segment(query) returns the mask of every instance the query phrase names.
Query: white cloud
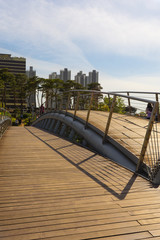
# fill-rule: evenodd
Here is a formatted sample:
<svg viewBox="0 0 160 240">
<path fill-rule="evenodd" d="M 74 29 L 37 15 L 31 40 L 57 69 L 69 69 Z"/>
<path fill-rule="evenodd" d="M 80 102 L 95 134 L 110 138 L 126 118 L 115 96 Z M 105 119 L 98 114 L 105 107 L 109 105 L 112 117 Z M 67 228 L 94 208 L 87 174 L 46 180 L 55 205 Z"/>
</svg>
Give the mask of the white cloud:
<svg viewBox="0 0 160 240">
<path fill-rule="evenodd" d="M 105 74 L 106 73 L 101 73 L 101 82 L 100 82 L 103 88 L 103 91 L 139 91 L 146 92 L 144 91 L 153 92 L 158 92 L 160 88 L 160 75 L 158 76 L 152 76 L 142 75 L 140 76 L 136 75 L 131 77 L 117 78 L 113 76 Z"/>
<path fill-rule="evenodd" d="M 73 75 L 80 70 L 82 70 L 87 73 L 97 67 L 92 65 L 92 60 L 87 57 L 89 55 L 96 59 L 96 54 L 116 54 L 128 56 L 136 56 L 142 58 L 151 59 L 159 62 L 160 58 L 160 18 L 158 14 L 160 7 L 160 2 L 157 0 L 120 0 L 86 0 L 77 1 L 73 0 L 29 0 L 25 1 L 17 0 L 0 0 L 0 32 L 1 30 L 0 41 L 1 45 L 6 49 L 8 48 L 8 52 L 14 51 L 17 55 L 26 57 L 28 66 L 32 65 L 36 69 L 39 76 L 47 77 L 50 72 L 59 70 L 66 67 L 72 70 Z M 100 77 L 102 84 L 106 90 L 121 89 L 152 89 L 160 86 L 156 77 L 141 76 L 133 78 L 116 78 L 109 76 L 104 69 L 105 78 L 101 72 Z"/>
<path fill-rule="evenodd" d="M 160 88 L 160 75 L 158 76 L 150 76 L 144 75 L 138 76 L 136 75 L 131 77 L 127 77 L 121 78 L 106 74 L 105 72 L 101 72 L 100 75 L 100 83 L 103 88 L 102 91 L 107 91 L 105 92 L 112 91 L 140 91 L 145 92 L 143 91 L 154 92 L 158 92 Z M 58 74 L 61 68 L 62 70 L 64 66 L 56 64 L 51 62 L 43 61 L 32 58 L 27 58 L 26 61 L 27 69 L 29 69 L 29 66 L 33 66 L 36 71 L 37 75 L 37 76 L 47 78 L 50 73 L 56 71 Z M 12 56 L 25 57 L 20 54 L 20 53 L 1 48 L 0 47 L 0 52 L 5 53 L 12 54 Z M 75 68 L 76 69 L 71 69 L 72 71 L 72 78 L 74 78 L 75 74 L 80 70 Z M 87 69 L 84 73 L 88 74 Z"/>
<path fill-rule="evenodd" d="M 55 6 L 52 2 L 44 1 L 45 0 L 37 1 L 27 1 L 27 4 L 22 1 L 8 1 L 2 4 L 2 9 L 1 7 L 0 13 L 4 17 L 0 20 L 0 24 L 1 34 L 0 39 L 2 42 L 5 37 L 8 44 L 11 44 L 18 49 L 28 57 L 51 60 L 56 63 L 60 64 L 64 66 L 75 67 L 75 65 L 80 66 L 85 66 L 90 67 L 91 65 L 88 60 L 84 56 L 83 51 L 74 43 L 68 34 L 66 34 L 67 19 L 67 14 L 66 10 L 57 8 Z M 12 6 L 16 3 L 17 8 L 16 9 Z M 7 3 L 10 2 L 10 5 Z"/>
<path fill-rule="evenodd" d="M 48 78 L 49 74 L 53 72 L 55 72 L 59 73 L 61 69 L 64 69 L 64 65 L 60 64 L 57 64 L 51 61 L 37 60 L 39 59 L 27 57 L 22 55 L 18 52 L 17 52 L 2 48 L 0 48 L 0 53 L 7 53 L 12 55 L 13 56 L 22 57 L 26 58 L 26 70 L 29 70 L 29 67 L 32 66 L 33 66 L 34 70 L 36 70 L 36 72 L 37 76 L 45 78 Z M 74 79 L 74 77 L 80 69 L 76 67 L 71 68 L 73 69 L 69 68 L 70 71 L 71 69 L 72 75 L 72 79 Z M 87 68 L 81 68 L 84 72 L 88 73 L 87 70 L 88 72 Z M 81 66 L 79 67 L 83 67 L 85 66 Z"/>
<path fill-rule="evenodd" d="M 116 6 L 117 1 L 100 1 L 88 0 L 86 5 L 84 1 L 80 4 L 73 4 L 63 6 L 55 4 L 55 1 L 39 0 L 29 0 L 26 2 L 18 0 L 8 0 L 6 1 L 0 0 L 0 4 L 2 3 L 0 13 L 2 17 L 0 23 L 2 36 L 6 35 L 9 39 L 20 40 L 30 47 L 39 50 L 46 52 L 55 51 L 55 55 L 58 55 L 57 51 L 66 58 L 66 55 L 70 53 L 72 57 L 77 54 L 83 62 L 84 57 L 82 53 L 86 51 L 100 52 L 114 52 L 127 55 L 135 55 L 147 57 L 154 52 L 159 52 L 160 46 L 160 28 L 159 30 L 160 19 L 156 18 L 136 16 L 131 12 L 131 7 L 133 8 L 133 12 L 138 5 L 142 8 L 142 4 L 146 10 L 151 5 L 148 0 L 144 1 L 135 1 L 134 5 L 132 1 L 124 1 Z M 160 4 L 158 1 L 154 1 L 154 6 L 151 11 L 155 11 L 157 5 L 160 9 Z M 121 11 L 117 8 L 125 5 L 126 11 Z M 78 42 L 83 42 L 84 45 L 79 45 Z M 144 11 L 141 16 L 145 16 Z"/>
</svg>

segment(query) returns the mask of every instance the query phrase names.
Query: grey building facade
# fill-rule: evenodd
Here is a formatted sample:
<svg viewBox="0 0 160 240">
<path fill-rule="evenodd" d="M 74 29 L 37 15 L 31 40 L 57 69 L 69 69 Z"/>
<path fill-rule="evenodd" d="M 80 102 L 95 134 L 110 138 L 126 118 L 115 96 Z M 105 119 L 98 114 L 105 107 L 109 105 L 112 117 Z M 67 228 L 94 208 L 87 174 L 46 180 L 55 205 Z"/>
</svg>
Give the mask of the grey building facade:
<svg viewBox="0 0 160 240">
<path fill-rule="evenodd" d="M 59 74 L 58 76 L 57 72 L 51 72 L 53 73 L 49 74 L 49 79 L 58 79 L 59 78 Z"/>
<path fill-rule="evenodd" d="M 77 75 L 75 77 L 75 82 L 80 83 L 83 87 L 87 87 L 88 84 L 94 83 L 98 83 L 99 79 L 99 73 L 95 70 L 94 69 L 91 73 L 90 71 L 88 76 L 81 71 L 77 73 Z"/>
<path fill-rule="evenodd" d="M 26 74 L 26 59 L 22 57 L 12 57 L 11 54 L 4 54 L 0 53 L 0 70 L 4 69 L 8 69 L 8 73 L 9 72 L 15 75 L 20 74 Z M 16 100 L 16 105 L 15 102 L 14 97 L 11 91 L 9 94 L 7 94 L 5 101 L 5 108 L 12 110 L 15 108 L 15 104 L 17 108 L 21 106 L 21 101 L 18 97 Z M 7 90 L 9 93 L 10 88 L 9 84 L 7 84 Z M 25 108 L 27 105 L 25 101 L 25 99 L 23 105 Z"/>
<path fill-rule="evenodd" d="M 32 77 L 36 76 L 36 72 L 37 71 L 33 70 L 33 66 L 30 66 L 29 70 L 26 71 L 26 76 L 27 74 L 28 78 L 34 78 Z"/>
<path fill-rule="evenodd" d="M 60 79 L 64 81 L 65 83 L 67 80 L 71 80 L 71 71 L 66 68 L 63 69 L 65 70 L 60 70 Z"/>
<path fill-rule="evenodd" d="M 27 99 L 27 106 L 31 108 L 33 111 L 35 107 L 36 109 L 36 92 L 32 93 Z M 33 66 L 30 66 L 29 70 L 26 71 L 26 74 L 29 79 L 34 78 L 36 75 L 36 70 L 33 70 Z"/>
</svg>

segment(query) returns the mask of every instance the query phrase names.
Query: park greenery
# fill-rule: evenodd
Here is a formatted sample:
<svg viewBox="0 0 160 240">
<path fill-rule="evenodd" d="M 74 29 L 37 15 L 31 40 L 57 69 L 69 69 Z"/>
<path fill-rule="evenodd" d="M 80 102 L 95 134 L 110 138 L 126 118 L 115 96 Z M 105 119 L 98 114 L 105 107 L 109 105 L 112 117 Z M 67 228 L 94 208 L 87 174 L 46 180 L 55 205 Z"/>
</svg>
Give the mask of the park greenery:
<svg viewBox="0 0 160 240">
<path fill-rule="evenodd" d="M 8 110 L 11 111 L 13 121 L 17 118 L 23 118 L 23 122 L 27 125 L 31 123 L 36 116 L 36 112 L 39 113 L 39 108 L 43 103 L 47 112 L 54 104 L 54 108 L 57 109 L 60 103 L 63 95 L 63 100 L 62 105 L 65 105 L 68 100 L 68 92 L 72 90 L 77 90 L 81 89 L 81 94 L 79 99 L 79 103 L 80 109 L 85 109 L 89 106 L 90 102 L 91 96 L 86 90 L 94 90 L 99 92 L 94 95 L 92 101 L 91 109 L 103 111 L 109 111 L 113 100 L 109 95 L 103 98 L 103 94 L 101 92 L 102 88 L 99 83 L 94 83 L 88 84 L 87 88 L 84 88 L 81 84 L 74 82 L 76 81 L 69 80 L 65 82 L 59 79 L 47 79 L 36 76 L 29 78 L 24 74 L 17 74 L 15 75 L 9 72 L 8 69 L 0 69 L 0 107 Z M 115 106 L 114 110 L 115 112 L 123 114 L 128 111 L 125 106 L 124 102 L 121 97 L 117 97 Z M 74 108 L 77 96 L 77 92 L 73 92 L 69 94 L 71 101 L 70 107 Z M 34 95 L 37 104 L 33 107 L 31 100 Z M 9 101 L 12 101 L 13 109 L 8 109 L 8 105 Z M 27 104 L 25 103 L 27 99 Z"/>
</svg>

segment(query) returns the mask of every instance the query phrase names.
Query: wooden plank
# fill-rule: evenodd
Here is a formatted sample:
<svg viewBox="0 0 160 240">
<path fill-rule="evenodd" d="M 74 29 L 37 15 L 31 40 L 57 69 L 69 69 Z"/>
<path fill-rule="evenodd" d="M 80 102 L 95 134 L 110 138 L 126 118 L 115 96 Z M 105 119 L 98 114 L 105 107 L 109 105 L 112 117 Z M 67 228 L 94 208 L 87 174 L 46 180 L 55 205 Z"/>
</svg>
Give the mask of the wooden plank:
<svg viewBox="0 0 160 240">
<path fill-rule="evenodd" d="M 139 158 L 144 138 L 147 128 L 149 121 L 145 119 L 138 117 L 120 114 L 114 113 L 113 114 L 109 130 L 108 135 L 114 139 L 125 148 L 130 151 Z M 90 123 L 99 129 L 103 132 L 104 132 L 109 113 L 107 112 L 91 111 L 90 114 L 89 123 Z M 85 120 L 84 115 L 86 111 L 78 111 L 78 116 Z M 160 124 L 159 123 L 157 127 L 160 131 Z M 73 110 L 69 112 L 73 113 Z M 136 139 L 136 142 L 133 140 Z M 148 164 L 148 161 L 145 162 Z"/>
<path fill-rule="evenodd" d="M 88 239 L 108 239 L 112 240 L 154 239 L 154 236 L 159 236 L 160 222 L 160 211 L 158 211 L 160 205 L 159 190 L 150 188 L 150 184 L 146 180 L 139 177 L 134 178 L 133 173 L 103 157 L 94 154 L 88 150 L 72 144 L 65 140 L 48 133 L 32 127 L 27 128 L 35 135 L 33 135 L 23 127 L 11 127 L 0 142 L 0 239 L 8 240 L 53 239 L 73 240 Z"/>
<path fill-rule="evenodd" d="M 160 236 L 160 229 L 156 230 L 154 230 L 148 231 L 155 237 Z"/>
<path fill-rule="evenodd" d="M 104 237 L 98 239 L 102 240 L 132 240 L 145 239 L 143 238 L 151 239 L 148 237 L 151 237 L 151 234 L 148 232 L 139 232 L 141 233 L 136 233 L 124 235 L 116 236 L 118 235 L 110 237 Z M 93 240 L 98 238 L 92 238 Z"/>
</svg>

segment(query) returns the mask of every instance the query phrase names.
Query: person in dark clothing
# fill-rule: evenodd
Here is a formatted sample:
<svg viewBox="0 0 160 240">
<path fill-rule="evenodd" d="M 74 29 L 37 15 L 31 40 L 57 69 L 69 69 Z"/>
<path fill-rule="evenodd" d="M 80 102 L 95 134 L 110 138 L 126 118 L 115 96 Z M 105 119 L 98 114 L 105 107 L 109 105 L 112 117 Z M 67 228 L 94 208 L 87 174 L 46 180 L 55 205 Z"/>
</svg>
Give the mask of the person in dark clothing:
<svg viewBox="0 0 160 240">
<path fill-rule="evenodd" d="M 44 108 L 43 103 L 40 108 L 40 114 L 41 116 L 44 112 Z"/>
<path fill-rule="evenodd" d="M 147 118 L 148 119 L 150 119 L 153 108 L 151 103 L 148 103 L 147 106 L 146 110 Z"/>
</svg>

